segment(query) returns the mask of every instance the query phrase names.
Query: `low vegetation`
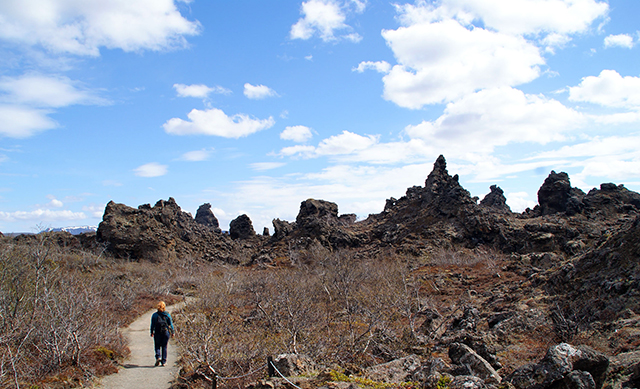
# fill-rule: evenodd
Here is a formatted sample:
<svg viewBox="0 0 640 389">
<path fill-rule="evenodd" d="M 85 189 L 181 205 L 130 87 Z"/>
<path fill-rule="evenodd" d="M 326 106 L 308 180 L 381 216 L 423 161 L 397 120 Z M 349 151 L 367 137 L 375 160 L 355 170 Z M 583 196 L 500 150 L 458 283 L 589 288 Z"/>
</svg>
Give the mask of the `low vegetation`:
<svg viewBox="0 0 640 389">
<path fill-rule="evenodd" d="M 55 232 L 15 238 L 4 237 L 0 243 L 0 341 L 0 387 L 50 388 L 83 386 L 91 383 L 94 377 L 116 372 L 115 360 L 128 354 L 126 343 L 118 332 L 118 328 L 130 322 L 140 313 L 148 310 L 157 299 L 169 292 L 168 283 L 157 282 L 168 278 L 160 267 L 115 261 L 103 255 L 60 246 Z"/>
</svg>

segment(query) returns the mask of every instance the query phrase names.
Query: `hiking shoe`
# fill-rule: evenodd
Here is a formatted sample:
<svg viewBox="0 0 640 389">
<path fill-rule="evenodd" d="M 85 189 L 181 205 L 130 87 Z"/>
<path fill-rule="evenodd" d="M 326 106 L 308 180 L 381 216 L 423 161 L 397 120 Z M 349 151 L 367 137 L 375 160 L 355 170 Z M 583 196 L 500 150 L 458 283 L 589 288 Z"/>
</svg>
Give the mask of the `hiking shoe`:
<svg viewBox="0 0 640 389">
<path fill-rule="evenodd" d="M 162 361 L 158 359 L 157 361 L 156 359 L 155 366 L 159 366 L 161 362 Z"/>
</svg>

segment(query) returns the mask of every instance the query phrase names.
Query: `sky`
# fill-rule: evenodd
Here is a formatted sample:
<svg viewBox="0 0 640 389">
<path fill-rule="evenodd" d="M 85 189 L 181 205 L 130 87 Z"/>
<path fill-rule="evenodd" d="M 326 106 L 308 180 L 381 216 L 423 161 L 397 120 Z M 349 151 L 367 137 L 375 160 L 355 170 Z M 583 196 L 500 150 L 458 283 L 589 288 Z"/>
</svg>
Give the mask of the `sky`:
<svg viewBox="0 0 640 389">
<path fill-rule="evenodd" d="M 403 196 L 408 187 L 423 184 L 440 153 L 446 157 L 448 169 L 472 195 L 483 199 L 492 184 L 502 188 L 513 211 L 520 212 L 537 204 L 537 191 L 551 170 L 568 172 L 572 185 L 586 191 L 610 181 L 640 192 L 640 0 L 322 0 L 290 1 L 236 0 L 4 0 L 0 2 L 0 232 L 34 232 L 44 228 L 89 225 L 97 226 L 109 200 L 135 207 L 173 197 L 183 210 L 194 215 L 200 204 L 209 203 L 224 230 L 235 217 L 247 213 L 259 234 L 275 218 L 294 221 L 301 202 L 311 197 L 338 203 L 340 213 L 357 213 L 359 221 L 383 210 L 386 198 Z"/>
</svg>

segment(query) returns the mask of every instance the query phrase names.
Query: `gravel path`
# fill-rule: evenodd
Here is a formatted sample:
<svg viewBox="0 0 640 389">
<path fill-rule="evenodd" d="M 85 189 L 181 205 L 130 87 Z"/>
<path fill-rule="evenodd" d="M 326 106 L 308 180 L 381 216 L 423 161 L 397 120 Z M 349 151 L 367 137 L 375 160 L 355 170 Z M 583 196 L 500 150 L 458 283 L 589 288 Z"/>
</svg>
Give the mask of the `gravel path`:
<svg viewBox="0 0 640 389">
<path fill-rule="evenodd" d="M 178 352 L 175 341 L 171 339 L 169 345 L 167 362 L 165 367 L 154 367 L 155 362 L 153 338 L 149 337 L 151 317 L 156 310 L 154 309 L 141 316 L 128 327 L 123 329 L 122 332 L 128 340 L 131 353 L 129 358 L 124 362 L 124 366 L 120 368 L 118 373 L 104 377 L 95 388 L 108 389 L 143 389 L 147 388 L 156 389 L 170 388 L 170 384 L 177 376 L 179 369 L 176 363 L 178 356 Z M 179 303 L 167 307 L 168 312 L 181 308 L 184 303 Z"/>
</svg>

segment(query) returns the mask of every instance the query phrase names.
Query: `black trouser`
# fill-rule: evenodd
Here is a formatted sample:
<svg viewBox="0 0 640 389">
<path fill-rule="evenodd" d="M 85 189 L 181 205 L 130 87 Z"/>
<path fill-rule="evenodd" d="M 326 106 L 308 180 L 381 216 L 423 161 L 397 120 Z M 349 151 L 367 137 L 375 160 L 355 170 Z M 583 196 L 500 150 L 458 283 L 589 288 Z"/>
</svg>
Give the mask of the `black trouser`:
<svg viewBox="0 0 640 389">
<path fill-rule="evenodd" d="M 169 338 L 170 337 L 168 333 L 160 332 L 161 333 L 156 332 L 154 335 L 154 339 L 155 355 L 156 360 L 160 360 L 162 364 L 165 364 L 167 359 L 167 349 Z"/>
</svg>

